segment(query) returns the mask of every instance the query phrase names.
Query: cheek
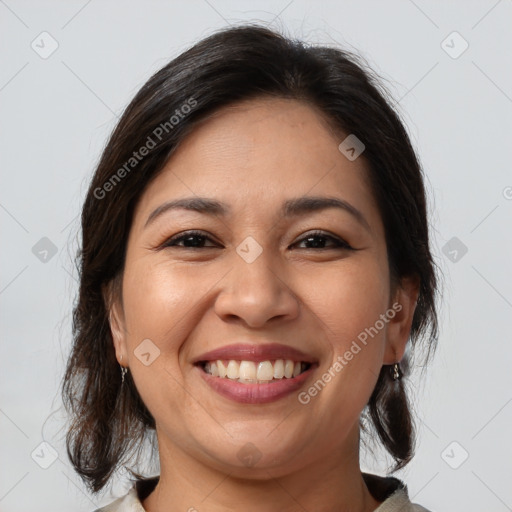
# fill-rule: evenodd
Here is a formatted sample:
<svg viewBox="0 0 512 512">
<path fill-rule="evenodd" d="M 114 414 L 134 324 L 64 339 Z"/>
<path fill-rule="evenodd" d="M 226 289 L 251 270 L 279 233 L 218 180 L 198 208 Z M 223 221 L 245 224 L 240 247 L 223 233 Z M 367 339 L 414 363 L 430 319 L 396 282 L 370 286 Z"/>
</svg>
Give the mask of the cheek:
<svg viewBox="0 0 512 512">
<path fill-rule="evenodd" d="M 305 391 L 307 396 L 302 395 L 302 400 L 308 400 L 326 425 L 331 425 L 332 435 L 348 430 L 357 419 L 367 402 L 374 388 L 382 363 L 385 345 L 386 325 L 381 319 L 387 310 L 389 294 L 388 276 L 377 259 L 368 259 L 364 265 L 352 264 L 335 273 L 327 273 L 315 281 L 319 284 L 309 296 L 308 302 L 313 305 L 314 313 L 322 330 L 323 340 L 329 347 L 330 358 L 323 363 L 317 382 Z"/>
<path fill-rule="evenodd" d="M 388 276 L 377 258 L 363 257 L 356 259 L 343 261 L 337 269 L 333 268 L 317 273 L 314 280 L 308 279 L 309 285 L 307 295 L 304 299 L 304 304 L 311 307 L 315 316 L 320 319 L 326 335 L 335 354 L 344 353 L 350 346 L 352 341 L 357 339 L 360 334 L 375 324 L 385 311 L 388 304 L 389 292 Z"/>
<path fill-rule="evenodd" d="M 193 274 L 186 269 L 173 267 L 168 262 L 150 264 L 142 258 L 137 261 L 132 260 L 126 267 L 123 285 L 123 297 L 127 331 L 126 343 L 129 354 L 130 369 L 139 394 L 154 418 L 160 421 L 163 417 L 167 426 L 172 425 L 177 432 L 181 427 L 178 420 L 184 412 L 172 414 L 169 411 L 182 411 L 187 408 L 191 411 L 195 407 L 183 387 L 183 376 L 178 357 L 183 342 L 198 321 L 195 309 L 200 298 L 212 284 L 208 281 L 199 286 L 199 281 L 195 283 Z M 140 357 L 142 353 L 149 353 L 149 363 Z M 145 343 L 143 352 L 140 348 Z"/>
<path fill-rule="evenodd" d="M 126 268 L 123 286 L 123 295 L 127 332 L 126 342 L 130 361 L 133 365 L 133 375 L 142 396 L 145 390 L 160 394 L 165 391 L 169 397 L 175 397 L 177 401 L 183 400 L 182 389 L 179 383 L 184 380 L 183 372 L 185 368 L 183 363 L 188 345 L 186 341 L 200 325 L 212 303 L 209 294 L 216 289 L 216 285 L 226 272 L 224 268 L 177 264 L 165 260 L 149 262 L 149 258 L 133 259 Z M 141 353 L 141 342 L 148 339 L 157 347 L 153 349 L 159 356 L 147 367 L 139 362 L 137 355 Z M 148 401 L 154 401 L 152 396 Z"/>
<path fill-rule="evenodd" d="M 193 306 L 198 300 L 201 295 L 202 289 L 207 289 L 207 283 L 198 287 L 194 280 L 194 275 L 190 270 L 174 267 L 167 262 L 148 265 L 142 259 L 126 269 L 123 296 L 131 344 L 138 339 L 151 338 L 162 349 L 168 350 L 173 345 L 172 340 L 179 339 L 179 333 L 188 322 L 193 313 Z"/>
</svg>

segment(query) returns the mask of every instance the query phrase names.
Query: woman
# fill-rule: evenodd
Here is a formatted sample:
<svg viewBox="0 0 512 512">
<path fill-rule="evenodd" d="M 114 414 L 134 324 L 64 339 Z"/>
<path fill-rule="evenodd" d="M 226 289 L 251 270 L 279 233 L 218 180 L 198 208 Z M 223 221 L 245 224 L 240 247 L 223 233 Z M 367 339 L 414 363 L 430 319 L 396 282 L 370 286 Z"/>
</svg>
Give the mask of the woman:
<svg viewBox="0 0 512 512">
<path fill-rule="evenodd" d="M 148 479 L 130 469 L 136 479 L 130 492 L 101 511 L 246 510 L 303 510 L 414 511 L 427 510 L 410 502 L 404 482 L 361 472 L 359 462 L 360 431 L 379 440 L 401 469 L 413 456 L 414 434 L 403 378 L 408 376 L 406 348 L 424 341 L 429 356 L 437 339 L 436 274 L 430 250 L 425 194 L 421 169 L 404 127 L 371 74 L 351 55 L 337 49 L 307 46 L 260 27 L 244 26 L 221 31 L 202 41 L 157 72 L 134 97 L 109 140 L 93 178 L 83 207 L 79 297 L 74 312 L 74 343 L 64 380 L 63 396 L 72 418 L 67 437 L 69 458 L 92 492 L 104 490 L 118 468 L 131 466 L 134 454 L 154 432 L 158 441 L 159 475 Z"/>
</svg>

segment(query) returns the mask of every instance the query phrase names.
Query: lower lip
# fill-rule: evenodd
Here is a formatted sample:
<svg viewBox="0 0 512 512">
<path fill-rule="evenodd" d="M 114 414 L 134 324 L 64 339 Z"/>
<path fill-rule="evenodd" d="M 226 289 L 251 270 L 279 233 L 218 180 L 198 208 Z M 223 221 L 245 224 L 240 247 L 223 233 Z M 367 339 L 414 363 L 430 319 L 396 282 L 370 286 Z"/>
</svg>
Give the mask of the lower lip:
<svg viewBox="0 0 512 512">
<path fill-rule="evenodd" d="M 221 395 L 227 398 L 240 403 L 248 403 L 252 404 L 273 402 L 291 394 L 299 389 L 310 376 L 316 365 L 312 365 L 310 368 L 296 377 L 288 378 L 272 381 L 266 384 L 243 384 L 231 379 L 215 377 L 205 372 L 200 366 L 196 366 L 202 377 L 209 386 Z"/>
</svg>

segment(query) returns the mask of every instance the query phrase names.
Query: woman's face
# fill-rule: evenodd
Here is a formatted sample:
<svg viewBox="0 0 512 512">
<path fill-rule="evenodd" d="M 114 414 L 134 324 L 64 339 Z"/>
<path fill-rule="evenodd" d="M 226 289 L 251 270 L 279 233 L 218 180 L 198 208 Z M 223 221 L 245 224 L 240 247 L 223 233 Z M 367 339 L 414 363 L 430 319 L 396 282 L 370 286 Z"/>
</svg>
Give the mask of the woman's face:
<svg viewBox="0 0 512 512">
<path fill-rule="evenodd" d="M 358 419 L 373 390 L 381 366 L 399 361 L 405 348 L 417 294 L 404 286 L 392 295 L 383 223 L 367 182 L 367 171 L 363 157 L 350 161 L 337 147 L 343 141 L 332 133 L 315 110 L 300 102 L 283 99 L 252 100 L 220 111 L 197 127 L 184 141 L 162 171 L 146 189 L 137 205 L 129 237 L 123 282 L 122 307 L 115 309 L 113 328 L 117 357 L 130 369 L 138 391 L 156 422 L 161 452 L 179 452 L 217 469 L 254 475 L 271 469 L 276 476 L 330 457 L 357 456 Z M 187 199 L 196 201 L 196 208 L 161 208 L 168 202 Z M 320 207 L 324 199 L 335 199 L 348 207 Z M 260 383 L 237 382 L 239 377 L 249 380 L 261 377 Z M 225 366 L 228 377 L 216 376 Z M 317 203 L 301 201 L 312 197 L 320 199 Z"/>
</svg>

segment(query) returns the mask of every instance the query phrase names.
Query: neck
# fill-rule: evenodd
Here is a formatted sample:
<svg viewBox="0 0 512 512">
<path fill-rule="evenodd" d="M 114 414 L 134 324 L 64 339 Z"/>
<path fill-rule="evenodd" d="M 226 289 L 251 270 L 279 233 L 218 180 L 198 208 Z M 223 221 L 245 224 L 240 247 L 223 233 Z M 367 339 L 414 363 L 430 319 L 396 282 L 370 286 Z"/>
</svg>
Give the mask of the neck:
<svg viewBox="0 0 512 512">
<path fill-rule="evenodd" d="M 150 495 L 142 503 L 146 512 L 163 512 L 208 510 L 210 512 L 224 512 L 244 510 L 248 512 L 258 512 L 262 510 L 270 512 L 302 512 L 306 510 L 314 510 L 324 512 L 346 512 L 350 511 L 373 512 L 380 504 L 370 493 L 363 479 L 359 466 L 359 440 L 357 431 L 356 449 L 344 450 L 330 455 L 285 475 L 277 476 L 276 468 L 260 471 L 258 478 L 239 478 L 237 468 L 227 469 L 224 473 L 209 466 L 185 453 L 178 447 L 159 438 L 161 472 L 158 484 Z"/>
</svg>

